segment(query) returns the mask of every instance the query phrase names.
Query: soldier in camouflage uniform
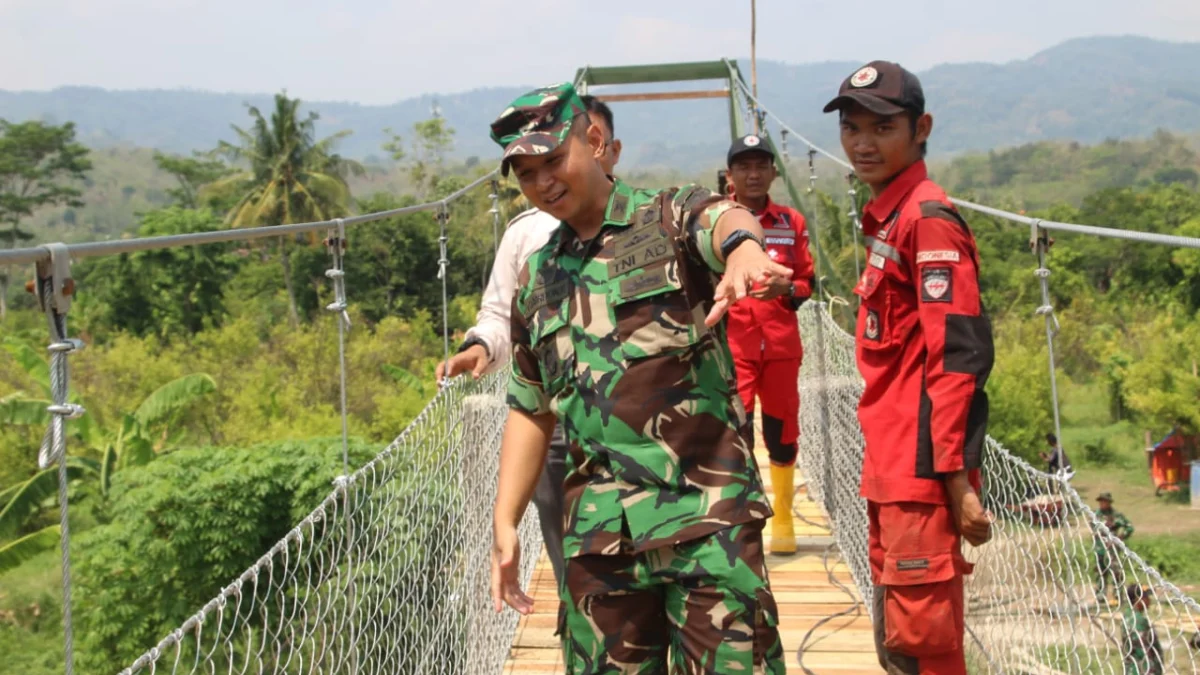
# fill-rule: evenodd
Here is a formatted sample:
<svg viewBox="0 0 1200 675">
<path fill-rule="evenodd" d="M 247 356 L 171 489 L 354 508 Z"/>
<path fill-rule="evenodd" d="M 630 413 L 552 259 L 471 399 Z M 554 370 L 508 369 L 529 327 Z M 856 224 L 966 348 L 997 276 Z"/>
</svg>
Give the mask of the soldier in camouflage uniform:
<svg viewBox="0 0 1200 675">
<path fill-rule="evenodd" d="M 1098 576 L 1096 588 L 1097 603 L 1108 604 L 1108 580 L 1112 582 L 1113 603 L 1119 603 L 1120 589 L 1124 586 L 1125 574 L 1114 543 L 1110 537 L 1097 531 L 1094 537 L 1094 549 Z M 1096 518 L 1105 525 L 1112 534 L 1122 541 L 1126 540 L 1134 533 L 1134 527 L 1126 517 L 1112 508 L 1112 494 L 1104 491 L 1097 498 L 1099 507 L 1095 512 Z"/>
<path fill-rule="evenodd" d="M 1124 675 L 1162 675 L 1164 671 L 1162 648 L 1152 624 L 1146 614 L 1150 599 L 1150 593 L 1138 585 L 1129 585 L 1126 590 L 1129 605 L 1123 611 L 1123 636 L 1122 645 L 1124 668 Z"/>
<path fill-rule="evenodd" d="M 520 272 L 512 312 L 513 362 L 495 516 L 491 591 L 497 612 L 506 603 L 525 614 L 533 603 L 519 586 L 516 530 L 537 479 L 556 416 L 564 426 L 570 452 L 564 489 L 566 578 L 560 589 L 559 627 L 568 673 L 658 673 L 669 672 L 748 673 L 760 662 L 772 675 L 785 673 L 774 602 L 763 557 L 762 529 L 771 511 L 751 449 L 747 419 L 736 391 L 735 373 L 721 318 L 730 304 L 746 296 L 751 286 L 792 272 L 765 255 L 761 227 L 748 210 L 695 185 L 648 192 L 606 175 L 595 161 L 603 152 L 602 133 L 588 118 L 572 85 L 563 84 L 523 94 L 492 125 L 492 138 L 504 149 L 502 172 L 512 168 L 527 199 L 563 221 L 545 246 L 532 254 Z"/>
</svg>

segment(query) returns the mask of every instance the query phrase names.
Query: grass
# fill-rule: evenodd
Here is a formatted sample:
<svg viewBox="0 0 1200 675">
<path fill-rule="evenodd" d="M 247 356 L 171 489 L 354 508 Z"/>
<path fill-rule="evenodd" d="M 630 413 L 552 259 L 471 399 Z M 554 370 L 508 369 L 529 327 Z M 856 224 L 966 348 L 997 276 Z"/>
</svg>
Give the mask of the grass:
<svg viewBox="0 0 1200 675">
<path fill-rule="evenodd" d="M 58 550 L 46 552 L 5 573 L 0 588 L 0 653 L 4 653 L 4 667 L 7 672 L 35 675 L 54 675 L 62 672 L 64 664 L 61 620 L 61 565 Z"/>
<path fill-rule="evenodd" d="M 1135 551 L 1172 581 L 1194 596 L 1200 589 L 1200 511 L 1191 509 L 1187 490 L 1156 496 L 1145 452 L 1144 428 L 1128 420 L 1113 422 L 1107 393 L 1101 385 L 1065 381 L 1061 385 L 1062 442 L 1077 473 L 1070 483 L 1090 507 L 1095 507 L 1095 497 L 1102 492 L 1112 492 L 1114 499 L 1114 508 L 1124 513 L 1136 529 L 1128 543 Z M 1161 436 L 1160 430 L 1151 430 L 1154 440 Z"/>
</svg>

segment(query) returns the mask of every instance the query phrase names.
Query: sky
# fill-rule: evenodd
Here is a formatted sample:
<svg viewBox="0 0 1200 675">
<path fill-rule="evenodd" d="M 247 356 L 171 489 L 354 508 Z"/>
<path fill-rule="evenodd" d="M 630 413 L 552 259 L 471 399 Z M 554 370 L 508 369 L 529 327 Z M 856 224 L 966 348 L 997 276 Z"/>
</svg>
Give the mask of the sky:
<svg viewBox="0 0 1200 675">
<path fill-rule="evenodd" d="M 492 86 L 537 85 L 570 79 L 581 64 L 601 66 L 748 57 L 750 49 L 750 0 L 608 0 L 596 2 L 533 0 L 323 0 L 0 0 L 0 90 L 46 90 L 68 84 L 116 89 L 177 88 L 236 93 L 268 93 L 286 89 L 290 95 L 313 101 L 349 101 L 380 105 L 428 93 L 448 93 Z M 757 57 L 791 63 L 886 58 L 918 71 L 940 63 L 974 61 L 1001 63 L 1025 58 L 1070 38 L 1098 35 L 1139 35 L 1172 41 L 1200 41 L 1200 2 L 1193 0 L 1057 0 L 850 2 L 843 0 L 758 0 Z"/>
</svg>

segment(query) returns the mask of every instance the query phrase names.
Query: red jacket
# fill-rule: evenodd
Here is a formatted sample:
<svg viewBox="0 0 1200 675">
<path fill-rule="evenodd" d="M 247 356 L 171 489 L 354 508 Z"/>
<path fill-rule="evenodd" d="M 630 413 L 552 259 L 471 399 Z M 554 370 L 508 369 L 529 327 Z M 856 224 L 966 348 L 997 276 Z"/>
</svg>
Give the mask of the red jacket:
<svg viewBox="0 0 1200 675">
<path fill-rule="evenodd" d="M 760 212 L 755 212 L 764 231 L 767 251 L 772 260 L 792 268 L 795 302 L 785 295 L 769 300 L 747 298 L 732 305 L 728 312 L 727 332 L 733 357 L 748 360 L 800 359 L 802 352 L 796 312 L 799 300 L 811 296 L 814 272 L 814 265 L 808 246 L 808 238 L 803 215 L 793 208 L 777 204 L 768 197 L 767 206 Z"/>
<path fill-rule="evenodd" d="M 984 389 L 994 358 L 990 321 L 982 312 L 979 288 L 979 262 L 974 236 L 940 187 L 928 179 L 924 162 L 918 162 L 897 176 L 885 190 L 864 207 L 863 231 L 868 247 L 868 263 L 854 292 L 861 297 L 856 330 L 856 361 L 866 383 L 858 413 L 866 444 L 861 489 L 863 497 L 876 502 L 912 501 L 941 504 L 948 502 L 942 479 L 946 473 L 968 468 L 971 483 L 978 489 L 989 405 Z"/>
</svg>

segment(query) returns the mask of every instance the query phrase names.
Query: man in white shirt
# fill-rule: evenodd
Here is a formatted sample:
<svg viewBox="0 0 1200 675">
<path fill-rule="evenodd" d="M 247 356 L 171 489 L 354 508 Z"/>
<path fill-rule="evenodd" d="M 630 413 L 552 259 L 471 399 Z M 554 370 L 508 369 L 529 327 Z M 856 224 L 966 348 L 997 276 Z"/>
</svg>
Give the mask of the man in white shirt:
<svg viewBox="0 0 1200 675">
<path fill-rule="evenodd" d="M 448 372 L 445 361 L 437 365 L 436 375 L 437 381 L 469 372 L 476 379 L 509 364 L 511 352 L 510 315 L 518 272 L 531 254 L 546 244 L 552 233 L 562 222 L 543 211 L 533 208 L 518 215 L 510 221 L 499 245 L 488 285 L 484 293 L 475 326 L 467 331 L 465 340 L 455 355 L 450 358 Z M 543 471 L 533 497 L 541 525 L 544 544 L 558 584 L 563 582 L 563 482 L 565 478 L 567 446 L 561 425 L 556 425 Z M 614 138 L 612 113 L 607 105 L 591 96 L 581 96 L 582 100 L 595 123 L 602 127 L 607 142 L 600 162 L 606 173 L 611 175 L 621 153 L 622 143 Z"/>
</svg>

